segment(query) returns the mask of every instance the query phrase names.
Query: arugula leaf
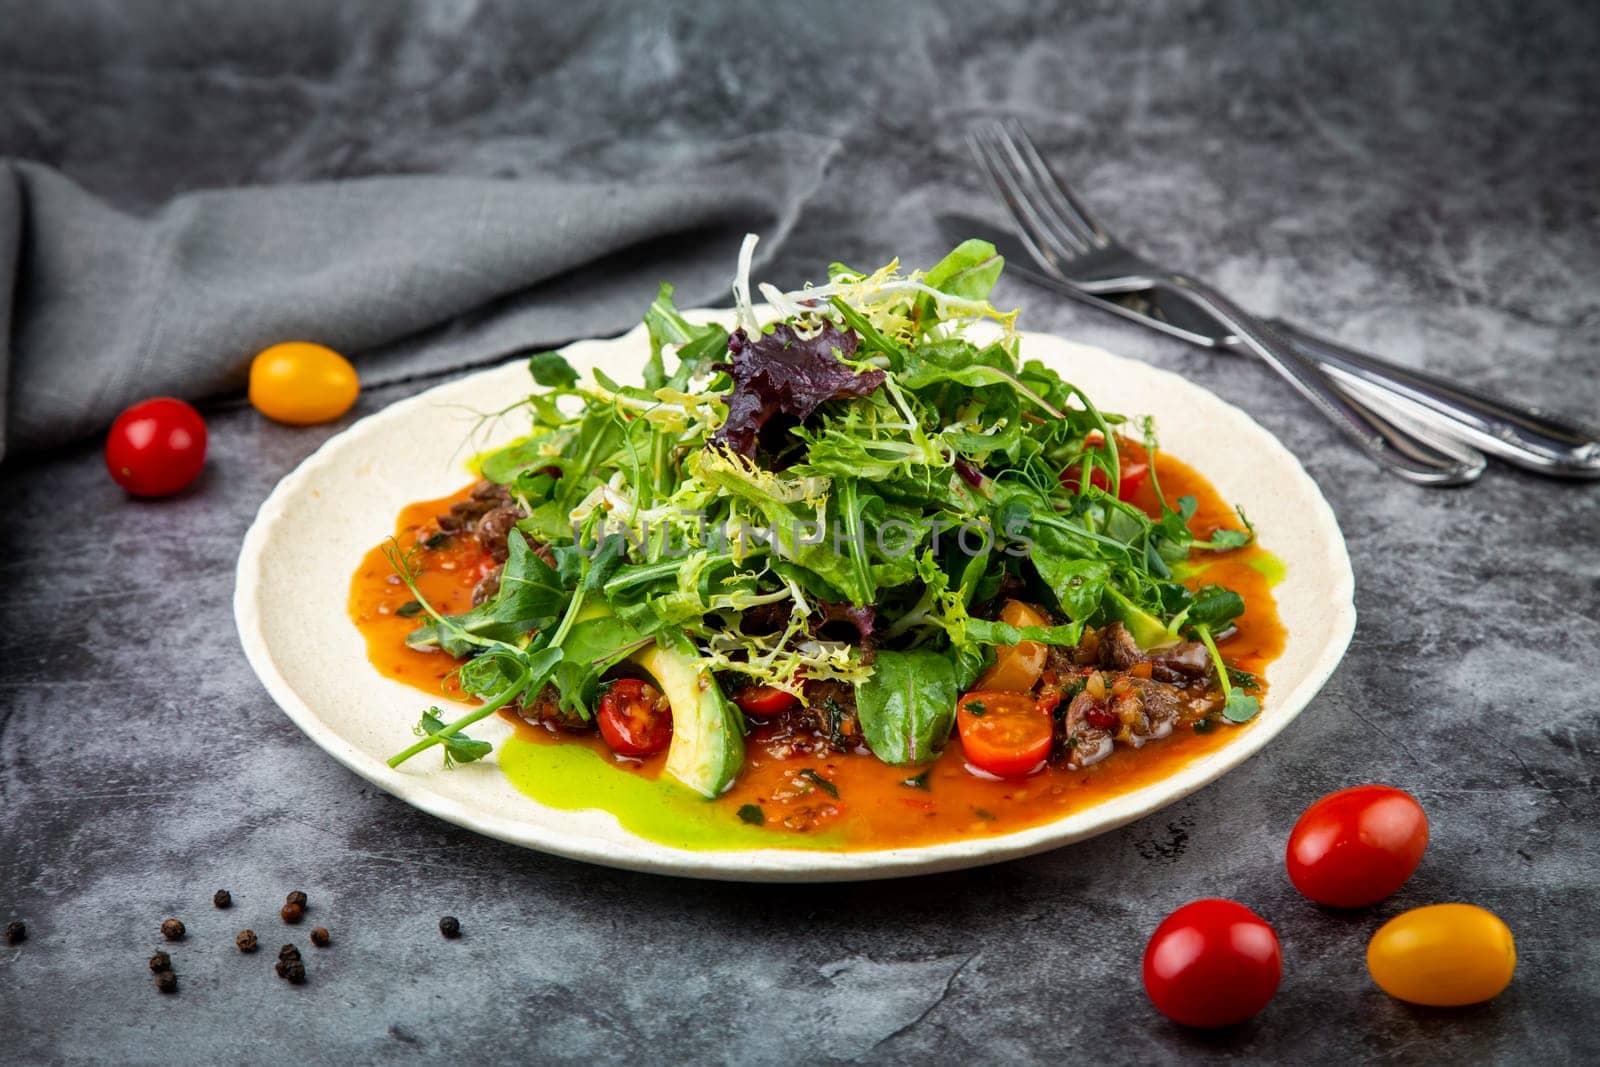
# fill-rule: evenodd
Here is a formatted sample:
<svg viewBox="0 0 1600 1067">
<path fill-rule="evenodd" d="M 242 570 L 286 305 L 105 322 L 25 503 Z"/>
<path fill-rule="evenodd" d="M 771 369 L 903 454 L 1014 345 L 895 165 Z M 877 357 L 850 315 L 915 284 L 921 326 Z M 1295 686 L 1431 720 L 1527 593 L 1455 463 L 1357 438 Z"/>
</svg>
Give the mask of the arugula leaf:
<svg viewBox="0 0 1600 1067">
<path fill-rule="evenodd" d="M 599 683 L 604 672 L 643 647 L 649 640 L 631 624 L 609 614 L 576 621 L 561 642 L 563 660 L 554 672 L 562 709 L 577 711 L 585 721 L 592 717 L 592 707 L 598 695 Z"/>
<path fill-rule="evenodd" d="M 992 243 L 978 239 L 967 239 L 926 272 L 923 280 L 926 285 L 945 293 L 968 300 L 986 300 L 1004 268 L 1004 261 Z M 923 294 L 918 297 L 916 310 L 918 322 L 931 324 L 937 321 L 937 311 L 933 297 Z"/>
<path fill-rule="evenodd" d="M 1012 361 L 1002 346 L 994 345 L 982 350 L 964 339 L 951 338 L 924 342 L 908 352 L 905 368 L 895 380 L 906 389 L 921 390 L 940 382 L 952 382 L 972 386 L 998 383 L 1012 371 Z"/>
<path fill-rule="evenodd" d="M 928 650 L 884 651 L 877 653 L 871 678 L 857 685 L 857 707 L 868 746 L 878 758 L 889 764 L 915 764 L 930 761 L 945 744 L 953 724 L 957 697 L 955 666 L 948 654 Z"/>
<path fill-rule="evenodd" d="M 1055 595 L 1062 610 L 1071 619 L 1081 622 L 1090 618 L 1099 611 L 1112 568 L 1106 560 L 1081 558 L 1080 551 L 1057 530 L 1050 527 L 1041 527 L 1032 534 L 1033 544 L 1028 557 L 1041 578 Z"/>
<path fill-rule="evenodd" d="M 1188 625 L 1220 629 L 1232 620 L 1243 614 L 1245 607 L 1243 599 L 1236 592 L 1217 585 L 1208 585 L 1196 591 L 1183 617 Z"/>
<path fill-rule="evenodd" d="M 710 363 L 726 354 L 729 336 L 726 330 L 715 324 L 696 327 L 684 319 L 673 302 L 674 286 L 662 282 L 655 299 L 647 310 L 644 320 L 651 343 L 651 356 L 644 369 L 643 380 L 646 388 L 653 391 L 664 386 L 679 390 L 685 389 L 692 377 L 706 369 Z M 662 356 L 664 346 L 677 345 L 678 366 L 670 378 L 666 376 Z"/>
<path fill-rule="evenodd" d="M 1002 272 L 1005 262 L 992 243 L 979 239 L 967 239 L 926 272 L 924 278 L 925 284 L 948 294 L 970 300 L 984 300 L 989 296 Z"/>
<path fill-rule="evenodd" d="M 881 333 L 871 321 L 843 300 L 834 298 L 829 302 L 840 314 L 846 326 L 859 335 L 866 350 L 881 352 L 890 358 L 891 367 L 898 369 L 904 365 L 906 354 L 904 348 Z"/>
<path fill-rule="evenodd" d="M 464 655 L 474 647 L 463 635 L 514 644 L 524 639 L 528 633 L 546 626 L 560 614 L 569 597 L 569 589 L 546 563 L 531 550 L 525 537 L 515 529 L 508 535 L 508 555 L 497 596 L 463 614 L 449 617 L 446 624 L 435 622 L 422 626 L 407 636 L 407 643 L 416 648 L 435 646 L 452 655 Z"/>
<path fill-rule="evenodd" d="M 991 645 L 1013 645 L 1026 641 L 1065 647 L 1075 647 L 1083 637 L 1083 624 L 1077 623 L 1055 626 L 1016 626 L 1003 622 L 978 619 L 970 619 L 964 624 L 967 639 Z"/>
</svg>

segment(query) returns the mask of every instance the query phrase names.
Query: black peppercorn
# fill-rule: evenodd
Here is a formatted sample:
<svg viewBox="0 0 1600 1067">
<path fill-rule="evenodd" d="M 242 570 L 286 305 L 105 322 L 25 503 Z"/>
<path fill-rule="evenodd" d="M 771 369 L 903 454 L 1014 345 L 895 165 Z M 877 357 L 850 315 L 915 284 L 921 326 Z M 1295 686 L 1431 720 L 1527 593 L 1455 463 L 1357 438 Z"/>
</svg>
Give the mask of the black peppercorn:
<svg viewBox="0 0 1600 1067">
<path fill-rule="evenodd" d="M 182 921 L 176 918 L 167 918 L 161 925 L 161 934 L 170 941 L 178 941 L 184 938 L 186 931 L 185 926 Z"/>
<path fill-rule="evenodd" d="M 286 898 L 286 904 L 300 906 L 302 909 L 308 906 L 308 899 L 306 894 L 302 891 L 291 891 Z"/>
<path fill-rule="evenodd" d="M 439 928 L 441 933 L 444 937 L 453 939 L 459 937 L 461 932 L 460 922 L 455 916 L 443 916 L 439 922 Z"/>
<path fill-rule="evenodd" d="M 177 976 L 171 969 L 156 972 L 156 983 L 158 990 L 164 994 L 169 994 L 177 992 Z"/>
<path fill-rule="evenodd" d="M 5 928 L 5 940 L 8 945 L 15 945 L 26 939 L 26 928 L 24 923 L 20 921 L 12 921 Z"/>
<path fill-rule="evenodd" d="M 282 946 L 279 953 L 279 960 L 301 959 L 301 955 L 297 946 L 291 943 Z"/>
<path fill-rule="evenodd" d="M 290 924 L 299 924 L 303 919 L 305 910 L 303 905 L 295 903 L 286 903 L 280 910 L 280 916 L 283 922 Z"/>
<path fill-rule="evenodd" d="M 230 907 L 232 902 L 231 897 L 231 893 L 225 889 L 218 889 L 213 896 L 213 903 L 216 908 L 223 909 Z"/>
<path fill-rule="evenodd" d="M 258 946 L 258 940 L 256 934 L 251 930 L 245 929 L 236 936 L 236 945 L 242 953 L 252 953 L 256 951 Z"/>
<path fill-rule="evenodd" d="M 329 931 L 324 927 L 315 927 L 310 934 L 310 939 L 313 944 L 318 947 L 325 947 L 329 944 L 331 939 Z"/>
<path fill-rule="evenodd" d="M 149 960 L 149 969 L 154 973 L 170 970 L 172 966 L 170 957 L 165 951 L 156 951 Z"/>
<path fill-rule="evenodd" d="M 280 959 L 275 968 L 277 975 L 293 984 L 303 984 L 306 977 L 304 964 L 298 957 L 289 959 Z"/>
</svg>

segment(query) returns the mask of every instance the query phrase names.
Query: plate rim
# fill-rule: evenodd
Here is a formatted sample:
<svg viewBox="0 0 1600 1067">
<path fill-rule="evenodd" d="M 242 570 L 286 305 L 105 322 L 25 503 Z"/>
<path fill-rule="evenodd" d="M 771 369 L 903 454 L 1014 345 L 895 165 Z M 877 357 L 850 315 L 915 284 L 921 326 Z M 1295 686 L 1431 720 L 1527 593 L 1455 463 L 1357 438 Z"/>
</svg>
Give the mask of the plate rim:
<svg viewBox="0 0 1600 1067">
<path fill-rule="evenodd" d="M 1022 331 L 1020 337 L 1048 337 L 1100 355 L 1204 393 L 1235 415 L 1260 446 L 1277 451 L 1303 483 L 1321 526 L 1333 535 L 1325 540 L 1336 588 L 1329 590 L 1331 636 L 1285 703 L 1299 705 L 1208 754 L 1204 774 L 1191 775 L 1195 762 L 1182 766 L 1174 776 L 1106 799 L 1133 798 L 1149 790 L 1163 790 L 1144 805 L 1067 830 L 1061 827 L 1103 805 L 1092 805 L 1058 819 L 991 838 L 966 839 L 893 849 L 829 850 L 787 848 L 708 850 L 674 848 L 622 830 L 629 839 L 628 850 L 485 811 L 427 787 L 431 776 L 393 769 L 343 738 L 314 711 L 277 666 L 263 628 L 260 606 L 263 555 L 296 494 L 353 442 L 437 402 L 439 393 L 460 388 L 463 382 L 524 365 L 520 359 L 458 375 L 361 418 L 327 440 L 280 480 L 259 508 L 242 541 L 235 573 L 234 620 L 247 661 L 273 701 L 313 743 L 353 773 L 414 808 L 491 838 L 575 860 L 630 870 L 722 881 L 852 881 L 902 877 L 990 864 L 1048 851 L 1097 836 L 1164 809 L 1231 772 L 1271 742 L 1308 708 L 1342 661 L 1353 635 L 1356 619 L 1353 569 L 1338 520 L 1316 481 L 1281 441 L 1248 413 L 1175 372 L 1047 332 Z M 587 339 L 563 346 L 625 344 L 645 332 L 642 324 L 612 338 Z M 684 313 L 692 322 L 727 317 L 729 309 L 697 309 Z M 556 818 L 575 813 L 524 800 Z"/>
</svg>

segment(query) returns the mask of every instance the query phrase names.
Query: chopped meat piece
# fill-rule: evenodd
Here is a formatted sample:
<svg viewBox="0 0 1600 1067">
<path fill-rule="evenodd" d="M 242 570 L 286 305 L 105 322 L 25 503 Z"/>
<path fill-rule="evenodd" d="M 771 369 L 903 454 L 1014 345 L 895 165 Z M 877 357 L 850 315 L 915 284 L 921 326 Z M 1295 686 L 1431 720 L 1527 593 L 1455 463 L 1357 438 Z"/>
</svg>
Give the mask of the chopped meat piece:
<svg viewBox="0 0 1600 1067">
<path fill-rule="evenodd" d="M 1116 738 L 1137 749 L 1149 741 L 1164 738 L 1170 734 L 1180 715 L 1183 697 L 1178 689 L 1165 683 L 1125 675 L 1114 684 L 1111 711 L 1119 722 Z"/>
<path fill-rule="evenodd" d="M 1201 642 L 1183 642 L 1173 646 L 1147 653 L 1139 647 L 1132 635 L 1121 622 L 1114 622 L 1100 632 L 1100 646 L 1103 665 L 1121 670 L 1125 670 L 1139 663 L 1150 663 L 1151 676 L 1157 680 L 1182 684 L 1190 680 L 1204 677 L 1210 668 L 1209 654 Z"/>
<path fill-rule="evenodd" d="M 1145 655 L 1132 635 L 1121 622 L 1113 622 L 1102 630 L 1100 634 L 1102 657 L 1106 666 L 1124 670 L 1144 660 Z"/>
<path fill-rule="evenodd" d="M 485 480 L 476 484 L 468 498 L 453 504 L 447 514 L 439 516 L 436 521 L 440 529 L 446 532 L 455 532 L 475 524 L 486 514 L 498 508 L 511 506 L 512 500 L 509 489 L 503 485 Z"/>
<path fill-rule="evenodd" d="M 1075 676 L 1077 672 L 1073 656 L 1073 650 L 1055 646 L 1048 646 L 1044 673 L 1045 677 L 1059 680 Z"/>
<path fill-rule="evenodd" d="M 564 711 L 560 705 L 560 694 L 554 685 L 547 683 L 531 698 L 526 698 L 515 707 L 517 715 L 530 724 L 555 727 L 574 732 L 586 732 L 595 728 L 593 722 L 585 719 L 575 711 Z"/>
<path fill-rule="evenodd" d="M 788 713 L 802 718 L 808 727 L 838 752 L 849 752 L 862 744 L 861 717 L 856 711 L 856 687 L 842 681 L 805 681 L 805 702 Z"/>
<path fill-rule="evenodd" d="M 472 598 L 472 605 L 475 607 L 494 598 L 498 593 L 504 566 L 497 566 L 482 578 L 473 589 Z"/>
<path fill-rule="evenodd" d="M 476 536 L 482 546 L 496 561 L 503 562 L 507 559 L 509 553 L 507 541 L 509 533 L 519 519 L 525 517 L 525 513 L 516 505 L 504 505 L 488 512 L 477 521 Z"/>
<path fill-rule="evenodd" d="M 1086 692 L 1080 692 L 1069 705 L 1063 721 L 1064 761 L 1067 768 L 1076 770 L 1089 766 L 1102 760 L 1111 754 L 1114 744 L 1112 729 L 1091 723 L 1091 718 L 1098 720 L 1107 713 L 1105 707 Z"/>
</svg>

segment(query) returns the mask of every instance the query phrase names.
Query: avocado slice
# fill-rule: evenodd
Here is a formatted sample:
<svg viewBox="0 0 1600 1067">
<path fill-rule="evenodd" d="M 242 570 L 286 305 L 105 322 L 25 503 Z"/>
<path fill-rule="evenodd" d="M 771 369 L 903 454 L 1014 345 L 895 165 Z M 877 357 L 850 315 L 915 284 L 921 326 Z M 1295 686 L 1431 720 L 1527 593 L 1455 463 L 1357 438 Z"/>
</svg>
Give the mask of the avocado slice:
<svg viewBox="0 0 1600 1067">
<path fill-rule="evenodd" d="M 718 685 L 684 638 L 662 636 L 633 656 L 632 661 L 652 676 L 669 701 L 673 720 L 673 734 L 665 768 L 667 773 L 689 788 L 711 799 L 729 788 L 742 766 L 744 751 L 742 720 L 735 707 L 722 694 Z"/>
<path fill-rule="evenodd" d="M 1108 585 L 1105 590 L 1103 606 L 1109 616 L 1122 622 L 1142 650 L 1147 651 L 1179 644 L 1179 637 L 1168 629 L 1159 619 L 1135 605 L 1118 591 Z"/>
</svg>

